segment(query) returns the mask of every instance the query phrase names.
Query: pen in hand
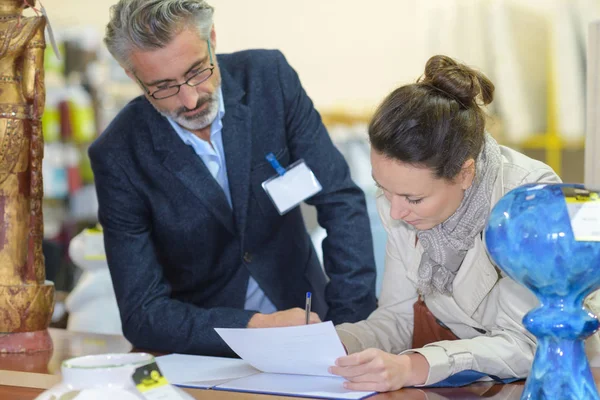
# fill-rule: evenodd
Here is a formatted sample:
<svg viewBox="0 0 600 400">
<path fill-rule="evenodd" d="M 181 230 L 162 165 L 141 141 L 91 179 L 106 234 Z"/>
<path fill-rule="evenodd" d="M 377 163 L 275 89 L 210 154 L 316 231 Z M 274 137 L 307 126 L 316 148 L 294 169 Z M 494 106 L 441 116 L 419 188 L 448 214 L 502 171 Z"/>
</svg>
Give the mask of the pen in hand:
<svg viewBox="0 0 600 400">
<path fill-rule="evenodd" d="M 309 324 L 311 311 L 311 292 L 307 292 L 306 295 L 305 313 L 306 319 L 306 324 Z"/>
</svg>

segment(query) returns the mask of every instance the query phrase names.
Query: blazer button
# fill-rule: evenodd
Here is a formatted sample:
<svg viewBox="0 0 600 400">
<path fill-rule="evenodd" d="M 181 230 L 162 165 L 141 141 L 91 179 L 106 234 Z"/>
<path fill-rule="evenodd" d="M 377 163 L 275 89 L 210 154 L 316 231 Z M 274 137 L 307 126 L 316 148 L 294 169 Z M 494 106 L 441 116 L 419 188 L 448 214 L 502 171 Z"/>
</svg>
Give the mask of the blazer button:
<svg viewBox="0 0 600 400">
<path fill-rule="evenodd" d="M 246 252 L 245 251 L 243 258 L 244 261 L 248 263 L 251 263 L 252 261 L 252 255 L 250 253 Z"/>
</svg>

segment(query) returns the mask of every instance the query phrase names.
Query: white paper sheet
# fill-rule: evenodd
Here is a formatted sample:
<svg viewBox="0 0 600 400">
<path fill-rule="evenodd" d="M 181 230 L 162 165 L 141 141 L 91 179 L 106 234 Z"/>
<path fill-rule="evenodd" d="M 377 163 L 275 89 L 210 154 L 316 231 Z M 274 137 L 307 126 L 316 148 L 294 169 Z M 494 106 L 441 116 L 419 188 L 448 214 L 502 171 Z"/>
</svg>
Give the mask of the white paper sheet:
<svg viewBox="0 0 600 400">
<path fill-rule="evenodd" d="M 339 357 L 347 355 L 332 323 L 332 321 L 322 323 L 279 328 L 243 329 L 215 329 L 227 344 L 243 359 L 255 368 L 267 373 L 331 376 L 326 369 L 335 364 L 335 360 Z"/>
<path fill-rule="evenodd" d="M 339 377 L 326 377 L 302 375 L 294 375 L 261 373 L 261 374 L 251 376 L 231 381 L 218 386 L 213 389 L 222 390 L 273 394 L 306 397 L 332 399 L 362 399 L 375 393 L 372 392 L 361 392 L 348 390 L 343 387 L 344 379 Z"/>
<path fill-rule="evenodd" d="M 246 377 L 260 372 L 243 360 L 239 359 L 177 354 L 170 355 L 156 357 L 156 361 L 161 371 L 170 383 L 181 386 L 187 386 L 201 388 L 210 388 L 221 383 L 234 379 Z"/>
<path fill-rule="evenodd" d="M 329 399 L 362 399 L 376 392 L 358 392 L 347 390 L 343 387 L 344 379 L 327 373 L 328 366 L 334 365 L 336 357 L 345 356 L 345 351 L 331 321 L 324 323 L 282 328 L 248 329 L 215 329 L 219 334 L 242 359 L 236 359 L 176 354 L 156 358 L 159 367 L 167 379 L 174 385 L 217 390 L 274 394 Z"/>
</svg>

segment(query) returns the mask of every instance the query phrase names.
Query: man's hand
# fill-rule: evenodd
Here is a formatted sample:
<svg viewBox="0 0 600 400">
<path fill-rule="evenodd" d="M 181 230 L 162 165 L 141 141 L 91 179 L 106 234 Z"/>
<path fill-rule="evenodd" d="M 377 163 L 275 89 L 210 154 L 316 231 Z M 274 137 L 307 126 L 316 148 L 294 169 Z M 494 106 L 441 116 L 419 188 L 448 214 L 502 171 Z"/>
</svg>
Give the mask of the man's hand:
<svg viewBox="0 0 600 400">
<path fill-rule="evenodd" d="M 305 310 L 300 308 L 293 308 L 286 310 L 280 311 L 270 314 L 266 314 L 256 313 L 249 321 L 247 327 L 250 328 L 257 328 L 280 327 L 302 325 L 306 324 L 306 317 Z M 316 313 L 312 312 L 310 314 L 309 323 L 317 323 L 321 322 L 319 317 Z"/>
<path fill-rule="evenodd" d="M 421 384 L 425 383 L 429 372 L 429 364 L 423 355 L 416 353 L 405 355 L 394 355 L 378 349 L 371 348 L 361 352 L 338 358 L 335 365 L 329 368 L 330 373 L 344 377 L 349 381 L 343 383 L 345 388 L 353 390 L 386 392 L 397 390 L 403 387 Z"/>
</svg>

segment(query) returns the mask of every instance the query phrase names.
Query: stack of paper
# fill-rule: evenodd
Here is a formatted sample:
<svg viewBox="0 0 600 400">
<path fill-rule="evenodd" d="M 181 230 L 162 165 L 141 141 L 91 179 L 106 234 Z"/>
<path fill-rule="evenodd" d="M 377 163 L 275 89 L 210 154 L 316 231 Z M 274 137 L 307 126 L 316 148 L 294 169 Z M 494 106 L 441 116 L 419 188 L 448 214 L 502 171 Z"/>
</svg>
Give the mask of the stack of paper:
<svg viewBox="0 0 600 400">
<path fill-rule="evenodd" d="M 168 380 L 175 385 L 219 390 L 260 393 L 330 399 L 361 399 L 376 393 L 351 391 L 343 387 L 344 379 L 327 373 L 327 368 L 335 364 L 335 359 L 346 354 L 331 321 L 323 323 L 292 327 L 256 329 L 216 329 L 219 335 L 242 359 L 234 359 L 174 354 L 157 358 L 158 365 Z"/>
<path fill-rule="evenodd" d="M 217 385 L 236 379 L 241 378 L 260 373 L 260 371 L 254 368 L 243 360 L 239 359 L 176 354 L 161 356 L 156 358 L 157 363 L 161 371 L 170 383 L 181 386 L 210 389 Z"/>
</svg>

